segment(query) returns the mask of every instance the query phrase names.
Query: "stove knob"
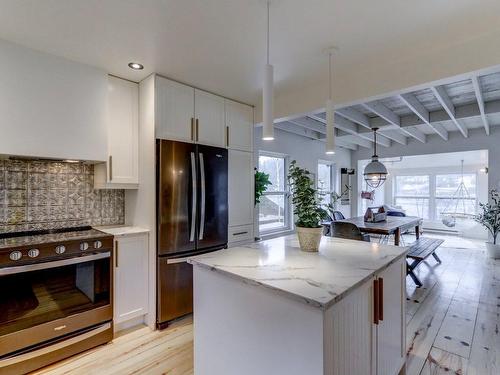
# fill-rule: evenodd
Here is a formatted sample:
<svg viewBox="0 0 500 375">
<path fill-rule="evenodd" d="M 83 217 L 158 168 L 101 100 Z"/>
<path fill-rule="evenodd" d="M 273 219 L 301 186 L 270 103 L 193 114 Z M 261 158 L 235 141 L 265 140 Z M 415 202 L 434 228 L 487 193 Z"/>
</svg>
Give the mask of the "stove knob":
<svg viewBox="0 0 500 375">
<path fill-rule="evenodd" d="M 98 240 L 94 242 L 94 248 L 96 249 L 100 249 L 102 246 L 102 242 Z"/>
<path fill-rule="evenodd" d="M 10 253 L 9 258 L 14 261 L 20 260 L 22 258 L 22 254 L 21 251 L 14 251 Z"/>
<path fill-rule="evenodd" d="M 87 250 L 89 248 L 89 244 L 87 242 L 84 242 L 80 243 L 80 250 L 83 251 Z"/>
<path fill-rule="evenodd" d="M 39 256 L 40 252 L 39 249 L 38 249 L 34 248 L 36 249 L 31 249 L 28 251 L 28 255 L 30 258 L 34 258 Z"/>
<path fill-rule="evenodd" d="M 56 245 L 55 252 L 58 254 L 63 254 L 66 250 L 65 246 L 63 245 L 58 245 L 57 247 Z"/>
</svg>

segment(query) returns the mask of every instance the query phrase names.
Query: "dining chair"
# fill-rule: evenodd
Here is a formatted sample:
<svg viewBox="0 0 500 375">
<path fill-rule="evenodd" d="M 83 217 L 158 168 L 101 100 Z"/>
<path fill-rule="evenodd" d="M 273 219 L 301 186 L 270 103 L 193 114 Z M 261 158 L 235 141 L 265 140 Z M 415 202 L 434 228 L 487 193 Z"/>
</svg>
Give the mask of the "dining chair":
<svg viewBox="0 0 500 375">
<path fill-rule="evenodd" d="M 332 237 L 335 237 L 356 240 L 370 242 L 370 236 L 367 234 L 363 234 L 360 230 L 355 224 L 344 222 L 335 222 L 335 221 L 331 223 L 329 235 Z"/>
</svg>

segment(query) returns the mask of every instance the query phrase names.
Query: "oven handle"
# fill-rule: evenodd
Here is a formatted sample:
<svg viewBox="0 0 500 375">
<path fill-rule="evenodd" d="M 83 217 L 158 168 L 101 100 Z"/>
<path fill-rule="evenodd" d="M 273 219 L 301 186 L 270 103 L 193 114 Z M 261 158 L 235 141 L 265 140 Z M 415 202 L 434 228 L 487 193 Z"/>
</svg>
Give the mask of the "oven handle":
<svg viewBox="0 0 500 375">
<path fill-rule="evenodd" d="M 49 346 L 38 349 L 32 352 L 24 353 L 17 356 L 7 358 L 0 360 L 0 368 L 11 366 L 18 363 L 28 361 L 40 356 L 45 355 L 57 350 L 60 350 L 69 346 L 90 338 L 99 334 L 111 328 L 111 323 L 107 323 L 90 331 L 83 333 L 79 335 L 54 344 Z"/>
<path fill-rule="evenodd" d="M 96 260 L 107 258 L 110 258 L 111 254 L 110 252 L 102 252 L 104 253 L 99 253 L 85 256 L 81 256 L 72 258 L 41 263 L 32 264 L 12 267 L 0 268 L 0 276 L 40 270 L 54 268 L 62 266 L 71 265 Z"/>
</svg>

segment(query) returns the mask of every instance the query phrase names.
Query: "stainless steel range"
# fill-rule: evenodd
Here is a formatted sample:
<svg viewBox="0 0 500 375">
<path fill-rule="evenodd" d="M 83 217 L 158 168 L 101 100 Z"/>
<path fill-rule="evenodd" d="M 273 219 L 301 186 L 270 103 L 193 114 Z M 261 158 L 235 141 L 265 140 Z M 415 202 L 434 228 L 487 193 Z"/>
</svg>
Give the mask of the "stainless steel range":
<svg viewBox="0 0 500 375">
<path fill-rule="evenodd" d="M 113 312 L 112 304 L 113 236 L 88 227 L 82 227 L 50 231 L 46 231 L 0 234 L 0 374 L 16 374 L 25 373 L 112 340 L 113 332 L 112 322 Z"/>
</svg>

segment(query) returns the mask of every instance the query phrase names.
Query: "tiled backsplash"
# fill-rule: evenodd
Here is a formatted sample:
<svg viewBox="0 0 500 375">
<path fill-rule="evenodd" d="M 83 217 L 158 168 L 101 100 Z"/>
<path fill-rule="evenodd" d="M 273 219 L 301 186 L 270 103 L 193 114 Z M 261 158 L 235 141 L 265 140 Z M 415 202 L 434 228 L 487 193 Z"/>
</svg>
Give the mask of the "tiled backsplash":
<svg viewBox="0 0 500 375">
<path fill-rule="evenodd" d="M 59 228 L 87 225 L 101 225 L 124 224 L 124 190 L 93 190 L 93 166 L 81 163 L 74 163 L 32 160 L 0 160 L 0 233 L 16 231 Z"/>
</svg>

